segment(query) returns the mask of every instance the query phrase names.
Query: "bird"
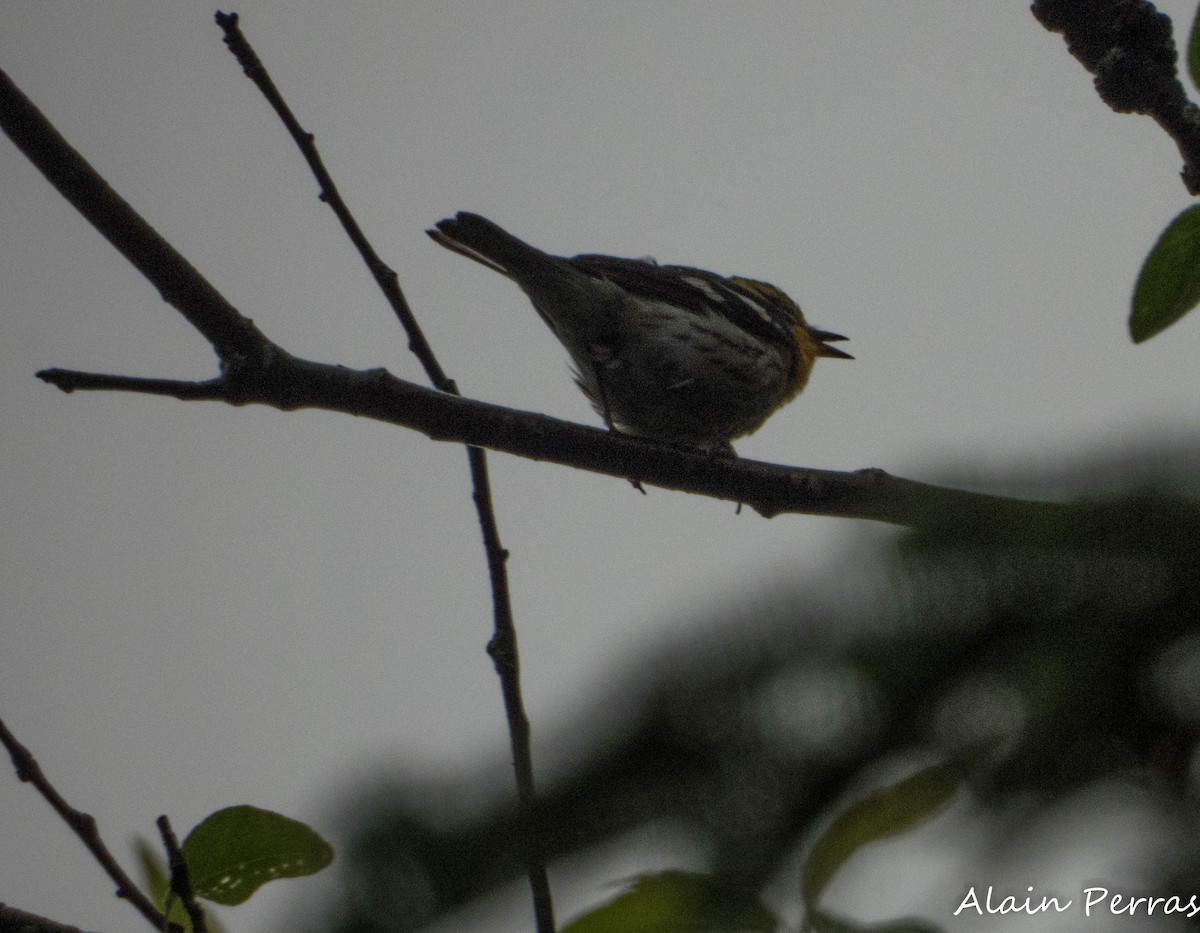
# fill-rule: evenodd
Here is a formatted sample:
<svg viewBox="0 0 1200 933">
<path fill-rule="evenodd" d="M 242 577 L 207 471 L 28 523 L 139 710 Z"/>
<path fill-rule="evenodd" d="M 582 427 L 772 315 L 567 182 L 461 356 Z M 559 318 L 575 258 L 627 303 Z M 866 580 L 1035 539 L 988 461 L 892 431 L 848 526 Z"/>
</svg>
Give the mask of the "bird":
<svg viewBox="0 0 1200 933">
<path fill-rule="evenodd" d="M 521 289 L 572 359 L 575 380 L 609 429 L 646 439 L 733 456 L 732 441 L 756 431 L 769 416 L 801 393 L 818 357 L 854 359 L 831 344 L 848 338 L 808 325 L 799 306 L 779 289 L 765 282 L 738 276 L 725 277 L 699 268 L 593 254 L 562 257 L 539 250 L 479 214 L 462 212 L 436 223 L 427 233 L 435 242 L 509 278 Z"/>
</svg>

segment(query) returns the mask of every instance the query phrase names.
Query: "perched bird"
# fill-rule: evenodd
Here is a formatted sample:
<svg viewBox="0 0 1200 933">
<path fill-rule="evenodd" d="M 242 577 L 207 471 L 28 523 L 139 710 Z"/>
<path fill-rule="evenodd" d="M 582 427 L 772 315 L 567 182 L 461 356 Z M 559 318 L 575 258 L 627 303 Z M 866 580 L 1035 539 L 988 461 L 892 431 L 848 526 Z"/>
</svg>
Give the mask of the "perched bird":
<svg viewBox="0 0 1200 933">
<path fill-rule="evenodd" d="M 755 431 L 770 415 L 802 391 L 817 357 L 853 358 L 830 344 L 847 338 L 808 326 L 799 307 L 776 287 L 753 279 L 721 276 L 701 269 L 599 255 L 556 257 L 529 245 L 482 216 L 465 212 L 439 222 L 427 233 L 438 243 L 509 277 L 521 288 L 573 359 L 576 381 L 609 427 L 627 434 L 732 454 L 731 440 Z"/>
</svg>

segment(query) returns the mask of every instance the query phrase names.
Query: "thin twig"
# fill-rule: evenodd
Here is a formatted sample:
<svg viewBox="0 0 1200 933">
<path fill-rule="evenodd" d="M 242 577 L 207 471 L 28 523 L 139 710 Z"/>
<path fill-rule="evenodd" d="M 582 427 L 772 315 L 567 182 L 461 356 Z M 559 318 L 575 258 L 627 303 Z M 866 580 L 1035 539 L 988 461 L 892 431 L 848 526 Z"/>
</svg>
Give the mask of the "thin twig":
<svg viewBox="0 0 1200 933">
<path fill-rule="evenodd" d="M 32 784 L 80 839 L 117 886 L 116 896 L 127 900 L 158 930 L 168 930 L 172 933 L 182 933 L 176 924 L 168 924 L 166 918 L 137 886 L 117 862 L 101 838 L 94 817 L 71 806 L 48 780 L 31 752 L 16 739 L 4 722 L 0 719 L 0 741 L 11 757 L 17 777 L 22 781 Z"/>
<path fill-rule="evenodd" d="M 507 552 L 502 546 L 492 503 L 485 451 L 478 446 L 467 447 L 474 502 L 482 535 L 493 598 L 493 634 L 488 647 L 501 684 L 513 757 L 518 800 L 525 817 L 524 847 L 538 933 L 554 933 L 554 921 L 551 891 L 535 828 L 536 797 L 529 724 L 521 696 L 516 635 L 507 578 Z M 275 110 L 305 158 L 320 187 L 320 197 L 333 210 L 391 306 L 408 337 L 409 347 L 422 365 L 434 388 L 458 396 L 457 386 L 440 365 L 400 287 L 398 275 L 378 255 L 362 231 L 325 166 L 312 133 L 304 130 L 240 29 L 237 15 L 218 12 L 215 19 L 226 35 L 224 40 L 252 81 Z"/>
<path fill-rule="evenodd" d="M 241 32 L 238 14 L 227 14 L 217 11 L 215 19 L 224 32 L 224 41 L 247 75 L 271 105 L 300 150 L 317 181 L 320 189 L 319 198 L 330 206 L 376 280 L 400 321 L 410 341 L 409 348 L 416 356 L 428 375 L 433 386 L 443 391 L 456 392 L 452 382 L 444 373 L 399 287 L 397 274 L 383 262 L 369 242 L 341 196 L 316 147 L 314 134 L 303 129 L 254 50 Z"/>
<path fill-rule="evenodd" d="M 494 632 L 487 648 L 501 683 L 519 798 L 522 802 L 523 832 L 525 839 L 527 872 L 530 882 L 538 931 L 554 929 L 553 906 L 547 870 L 541 855 L 536 787 L 534 777 L 530 728 L 521 692 L 517 634 L 512 615 L 506 567 L 508 552 L 501 544 L 491 501 L 486 459 L 482 448 L 468 447 L 474 490 L 474 498 L 483 536 L 494 600 Z"/>
<path fill-rule="evenodd" d="M 180 899 L 191 921 L 193 933 L 207 933 L 207 918 L 202 908 L 197 901 L 187 865 L 175 834 L 166 815 L 161 815 L 156 821 L 167 855 L 170 874 L 170 892 Z"/>
</svg>

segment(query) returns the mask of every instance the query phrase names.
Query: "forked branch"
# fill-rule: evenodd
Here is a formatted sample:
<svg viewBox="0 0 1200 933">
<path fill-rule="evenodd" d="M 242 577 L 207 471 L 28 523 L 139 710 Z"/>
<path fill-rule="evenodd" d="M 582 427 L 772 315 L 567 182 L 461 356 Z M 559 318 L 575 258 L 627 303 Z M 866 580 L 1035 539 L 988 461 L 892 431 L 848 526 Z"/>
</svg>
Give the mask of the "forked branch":
<svg viewBox="0 0 1200 933">
<path fill-rule="evenodd" d="M 136 253 L 130 259 L 213 345 L 224 366 L 219 377 L 199 383 L 51 369 L 40 372 L 39 377 L 67 391 L 88 389 L 120 390 L 239 404 L 264 404 L 287 411 L 311 406 L 412 428 L 436 440 L 464 443 L 613 476 L 636 479 L 645 484 L 744 503 L 767 515 L 794 513 L 860 518 L 911 526 L 952 508 L 1017 520 L 1062 510 L 1065 506 L 984 495 L 902 480 L 878 470 L 839 472 L 783 466 L 742 459 L 721 458 L 455 396 L 401 380 L 381 369 L 364 371 L 299 359 L 272 342 L 226 301 L 206 279 L 139 217 L 61 137 L 4 73 L 0 71 L 0 123 L 49 180 L 118 248 Z M 151 261 L 130 248 L 143 243 Z M 121 225 L 110 222 L 114 212 L 123 218 Z"/>
</svg>

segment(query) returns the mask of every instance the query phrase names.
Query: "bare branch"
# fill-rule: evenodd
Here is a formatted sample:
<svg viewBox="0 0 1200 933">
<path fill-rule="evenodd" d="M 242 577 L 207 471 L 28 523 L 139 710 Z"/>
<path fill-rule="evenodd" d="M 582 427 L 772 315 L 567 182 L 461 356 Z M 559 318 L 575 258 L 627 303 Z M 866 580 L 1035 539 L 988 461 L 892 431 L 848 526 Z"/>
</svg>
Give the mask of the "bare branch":
<svg viewBox="0 0 1200 933">
<path fill-rule="evenodd" d="M 101 838 L 95 819 L 91 815 L 75 809 L 62 796 L 46 777 L 31 752 L 18 741 L 0 719 L 0 742 L 10 754 L 18 779 L 33 785 L 81 840 L 117 886 L 116 895 L 127 900 L 158 930 L 169 930 L 173 933 L 181 933 L 177 925 L 167 923 L 166 919 L 119 865 Z"/>
<path fill-rule="evenodd" d="M 1016 522 L 1057 516 L 1070 511 L 1067 505 L 1006 498 L 945 488 L 894 477 L 878 469 L 843 472 L 784 466 L 746 459 L 721 457 L 439 392 L 395 377 L 383 369 L 357 370 L 298 359 L 277 348 L 263 369 L 246 369 L 206 383 L 179 383 L 49 369 L 37 375 L 49 383 L 75 389 L 118 388 L 186 398 L 204 398 L 236 404 L 258 403 L 285 410 L 321 408 L 411 428 L 435 440 L 458 442 L 622 478 L 634 478 L 646 484 L 747 504 L 766 516 L 790 513 L 861 518 L 901 525 L 919 525 L 949 510 Z"/>
<path fill-rule="evenodd" d="M 78 390 L 112 390 L 173 397 L 182 400 L 216 400 L 225 399 L 227 392 L 226 384 L 219 379 L 198 382 L 94 373 L 57 369 L 39 371 L 36 376 L 68 393 Z"/>
<path fill-rule="evenodd" d="M 1031 12 L 1047 29 L 1062 33 L 1070 51 L 1095 77 L 1095 86 L 1100 98 L 1117 112 L 1150 115 L 1174 139 L 1185 162 L 1182 175 L 1187 190 L 1194 195 L 1200 194 L 1200 110 L 1188 99 L 1177 72 L 1177 53 L 1170 19 L 1146 0 L 1035 0 Z"/>
</svg>

